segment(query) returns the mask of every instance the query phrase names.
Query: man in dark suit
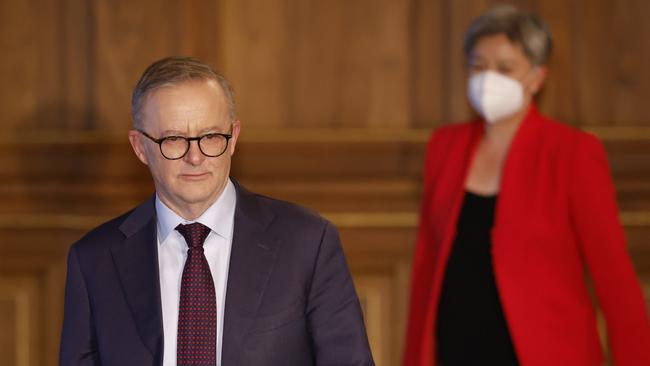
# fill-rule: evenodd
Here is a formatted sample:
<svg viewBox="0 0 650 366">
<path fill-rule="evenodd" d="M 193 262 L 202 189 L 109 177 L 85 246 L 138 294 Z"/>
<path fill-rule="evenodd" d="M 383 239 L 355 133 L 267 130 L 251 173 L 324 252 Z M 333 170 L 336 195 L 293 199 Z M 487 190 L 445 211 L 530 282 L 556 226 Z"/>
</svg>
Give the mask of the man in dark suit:
<svg viewBox="0 0 650 366">
<path fill-rule="evenodd" d="M 129 139 L 137 157 L 150 168 L 156 190 L 154 196 L 131 211 L 94 229 L 72 246 L 69 253 L 60 361 L 62 365 L 225 365 L 373 365 L 359 304 L 336 230 L 328 221 L 299 206 L 250 193 L 229 176 L 231 160 L 241 127 L 235 116 L 232 91 L 227 81 L 203 63 L 193 58 L 173 57 L 155 62 L 144 72 L 133 93 L 132 106 L 134 129 L 129 132 Z"/>
</svg>

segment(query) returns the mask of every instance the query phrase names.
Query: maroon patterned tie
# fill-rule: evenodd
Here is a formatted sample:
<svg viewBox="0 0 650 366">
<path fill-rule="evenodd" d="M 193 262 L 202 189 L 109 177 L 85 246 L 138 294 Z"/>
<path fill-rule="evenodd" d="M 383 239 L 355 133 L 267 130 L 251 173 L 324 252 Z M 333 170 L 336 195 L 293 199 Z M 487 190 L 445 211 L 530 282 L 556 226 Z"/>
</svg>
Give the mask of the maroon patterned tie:
<svg viewBox="0 0 650 366">
<path fill-rule="evenodd" d="M 199 223 L 194 223 L 186 225 L 180 224 L 176 228 L 184 237 L 189 247 L 187 259 L 182 274 L 179 309 L 177 340 L 177 366 L 216 366 L 216 306 L 215 289 L 209 265 L 204 254 L 203 244 L 211 229 Z"/>
</svg>

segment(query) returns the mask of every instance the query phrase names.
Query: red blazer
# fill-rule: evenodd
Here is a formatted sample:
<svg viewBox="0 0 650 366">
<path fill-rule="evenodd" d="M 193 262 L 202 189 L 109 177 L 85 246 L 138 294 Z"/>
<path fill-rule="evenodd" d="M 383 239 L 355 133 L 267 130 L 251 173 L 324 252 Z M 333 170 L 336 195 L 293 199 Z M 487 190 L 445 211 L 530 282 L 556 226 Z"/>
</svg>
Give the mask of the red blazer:
<svg viewBox="0 0 650 366">
<path fill-rule="evenodd" d="M 516 134 L 505 163 L 492 233 L 494 272 L 504 311 L 521 366 L 562 365 L 580 366 L 602 365 L 603 358 L 594 309 L 585 279 L 585 266 L 590 274 L 598 300 L 606 319 L 609 342 L 616 366 L 650 365 L 650 326 L 638 280 L 626 250 L 624 234 L 619 222 L 615 194 L 602 144 L 594 137 L 541 116 L 533 104 Z M 412 283 L 404 365 L 435 365 L 435 326 L 441 286 L 463 198 L 466 176 L 475 148 L 483 133 L 483 121 L 440 127 L 432 136 L 427 148 L 421 214 L 412 272 Z"/>
</svg>

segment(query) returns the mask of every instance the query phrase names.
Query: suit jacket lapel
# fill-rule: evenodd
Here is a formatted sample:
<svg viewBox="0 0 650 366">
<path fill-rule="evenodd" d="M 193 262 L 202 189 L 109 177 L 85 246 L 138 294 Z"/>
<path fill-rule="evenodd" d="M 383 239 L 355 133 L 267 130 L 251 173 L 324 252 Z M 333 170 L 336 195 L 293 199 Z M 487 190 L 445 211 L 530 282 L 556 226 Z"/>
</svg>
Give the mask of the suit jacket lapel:
<svg viewBox="0 0 650 366">
<path fill-rule="evenodd" d="M 269 277 L 274 267 L 277 251 L 277 246 L 274 239 L 269 237 L 265 230 L 273 218 L 273 213 L 253 194 L 247 191 L 233 180 L 237 189 L 237 203 L 235 212 L 233 240 L 230 261 L 227 287 L 222 346 L 222 366 L 236 365 L 240 356 L 243 339 L 251 325 L 259 306 Z"/>
<path fill-rule="evenodd" d="M 113 259 L 123 288 L 126 299 L 135 320 L 136 326 L 143 342 L 157 363 L 161 363 L 163 341 L 162 314 L 158 264 L 156 220 L 154 199 L 152 198 L 135 209 L 131 215 L 124 221 L 120 228 L 126 237 L 122 244 L 112 248 Z"/>
</svg>

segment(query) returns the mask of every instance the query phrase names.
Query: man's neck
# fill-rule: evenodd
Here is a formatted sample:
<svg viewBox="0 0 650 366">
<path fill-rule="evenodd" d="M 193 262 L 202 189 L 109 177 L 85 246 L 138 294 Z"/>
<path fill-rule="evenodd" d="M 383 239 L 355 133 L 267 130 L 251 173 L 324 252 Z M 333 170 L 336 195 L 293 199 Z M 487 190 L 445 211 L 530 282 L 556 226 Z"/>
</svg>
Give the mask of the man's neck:
<svg viewBox="0 0 650 366">
<path fill-rule="evenodd" d="M 173 206 L 166 202 L 161 198 L 161 201 L 171 209 L 177 214 L 184 219 L 188 221 L 194 221 L 204 213 L 216 200 L 212 202 L 206 203 L 208 202 L 202 203 L 193 204 L 182 206 L 184 207 Z"/>
<path fill-rule="evenodd" d="M 182 218 L 188 221 L 193 221 L 197 219 L 219 199 L 223 193 L 227 185 L 228 181 L 226 181 L 218 192 L 216 193 L 212 199 L 201 202 L 192 203 L 182 202 L 176 202 L 169 199 L 163 194 L 159 194 L 158 197 L 162 203 L 166 205 L 171 210 Z"/>
</svg>

